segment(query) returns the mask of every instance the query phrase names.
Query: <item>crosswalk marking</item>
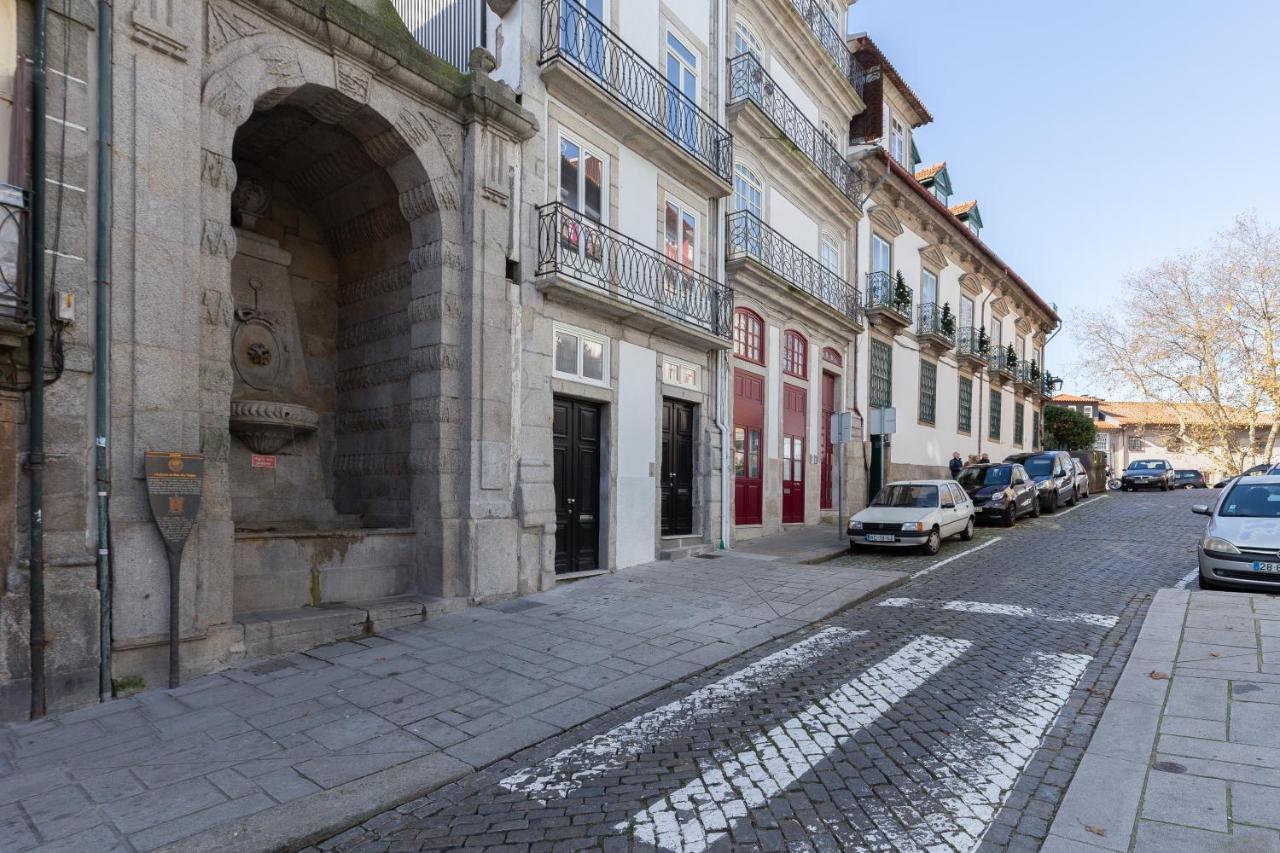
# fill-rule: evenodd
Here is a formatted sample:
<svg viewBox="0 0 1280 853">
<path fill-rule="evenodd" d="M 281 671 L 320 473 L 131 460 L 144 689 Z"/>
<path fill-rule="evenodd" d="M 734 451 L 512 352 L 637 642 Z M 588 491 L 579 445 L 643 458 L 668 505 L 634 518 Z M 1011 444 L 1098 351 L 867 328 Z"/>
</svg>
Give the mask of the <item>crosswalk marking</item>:
<svg viewBox="0 0 1280 853">
<path fill-rule="evenodd" d="M 967 640 L 923 635 L 780 725 L 751 737 L 749 744 L 735 755 L 727 754 L 699 763 L 699 776 L 617 827 L 621 830 L 632 828 L 637 841 L 676 851 L 701 851 L 725 836 L 730 820 L 745 817 L 749 809 L 765 804 L 811 770 L 861 729 L 875 722 L 895 704 L 963 654 L 973 644 Z"/>
<path fill-rule="evenodd" d="M 1080 623 L 1109 628 L 1117 625 L 1118 617 L 1109 615 L 1048 610 L 1021 606 L 988 602 L 956 600 L 946 601 L 906 598 L 890 598 L 878 603 L 879 607 L 916 608 L 925 608 L 990 615 L 996 615 L 1040 619 L 1051 622 L 1072 623 Z"/>
<path fill-rule="evenodd" d="M 590 778 L 601 776 L 650 744 L 677 734 L 691 725 L 713 719 L 751 694 L 784 680 L 867 632 L 830 627 L 754 663 L 678 700 L 668 703 L 574 746 L 567 748 L 532 767 L 524 768 L 502 779 L 499 784 L 508 790 L 545 798 L 553 795 L 564 796 Z"/>
</svg>

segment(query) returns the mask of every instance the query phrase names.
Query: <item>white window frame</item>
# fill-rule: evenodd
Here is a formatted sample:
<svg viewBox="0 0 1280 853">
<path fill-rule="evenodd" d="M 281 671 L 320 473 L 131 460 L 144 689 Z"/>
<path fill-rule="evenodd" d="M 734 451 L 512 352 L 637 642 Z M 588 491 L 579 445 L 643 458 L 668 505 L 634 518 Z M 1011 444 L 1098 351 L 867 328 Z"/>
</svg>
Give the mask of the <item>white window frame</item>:
<svg viewBox="0 0 1280 853">
<path fill-rule="evenodd" d="M 744 52 L 750 53 L 763 64 L 764 57 L 762 43 L 757 36 L 754 28 L 742 18 L 738 18 L 735 22 L 734 29 L 734 57 L 740 55 Z M 745 51 L 740 48 L 739 41 L 745 45 Z"/>
<path fill-rule="evenodd" d="M 905 124 L 895 115 L 890 114 L 890 156 L 901 165 L 908 169 L 906 162 L 909 145 Z"/>
<path fill-rule="evenodd" d="M 663 356 L 662 361 L 662 382 L 667 385 L 698 391 L 702 391 L 702 372 L 699 365 L 679 359 Z M 686 370 L 691 370 L 695 376 L 692 384 L 680 380 L 680 373 Z M 670 378 L 670 372 L 673 368 L 676 373 L 676 379 Z"/>
<path fill-rule="evenodd" d="M 960 306 L 958 319 L 962 327 L 972 327 L 975 316 L 976 305 L 974 300 L 970 296 L 961 295 L 960 300 Z M 968 307 L 967 313 L 965 308 L 966 304 Z M 967 314 L 967 322 L 965 318 Z"/>
<path fill-rule="evenodd" d="M 842 250 L 842 243 L 834 234 L 825 230 L 821 232 L 819 244 L 819 262 L 822 267 L 837 276 L 841 276 Z M 834 251 L 834 266 L 828 266 L 826 256 L 828 248 Z"/>
<path fill-rule="evenodd" d="M 552 322 L 552 375 L 560 379 L 594 386 L 607 388 L 611 386 L 611 339 L 598 333 L 560 322 Z M 556 366 L 555 342 L 558 331 L 573 335 L 578 339 L 576 358 L 576 373 L 561 372 Z M 602 379 L 586 377 L 583 373 L 583 350 L 582 343 L 585 339 L 602 345 Z"/>
<path fill-rule="evenodd" d="M 684 216 L 688 215 L 692 219 L 694 234 L 691 269 L 701 272 L 701 259 L 700 250 L 702 237 L 701 232 L 701 214 L 684 200 L 669 193 L 664 193 L 662 228 L 658 239 L 665 257 L 666 241 L 666 213 L 668 207 L 674 207 L 678 214 L 678 225 L 683 223 Z M 681 236 L 678 228 L 677 239 Z"/>
<path fill-rule="evenodd" d="M 1002 353 L 1004 349 L 1004 345 L 1002 333 L 1003 329 L 1003 320 L 994 317 L 991 322 L 991 337 L 992 351 L 997 354 Z"/>
<path fill-rule="evenodd" d="M 893 242 L 882 237 L 878 234 L 872 231 L 870 246 L 870 260 L 872 272 L 884 272 L 892 276 L 893 256 Z M 877 242 L 887 247 L 887 253 L 888 263 L 886 268 L 881 270 L 876 267 L 876 252 Z"/>
<path fill-rule="evenodd" d="M 1094 415 L 1093 405 L 1086 405 L 1082 407 L 1082 414 L 1092 419 Z"/>
<path fill-rule="evenodd" d="M 922 268 L 921 273 L 921 305 L 932 303 L 937 307 L 940 297 L 940 282 L 938 274 L 927 268 Z M 933 283 L 933 300 L 926 300 L 926 277 L 932 279 Z"/>
<path fill-rule="evenodd" d="M 578 181 L 578 207 L 573 210 L 586 217 L 583 207 L 586 181 L 584 165 L 588 155 L 600 161 L 602 165 L 601 186 L 601 216 L 600 223 L 607 226 L 611 224 L 609 220 L 610 207 L 609 188 L 609 158 L 594 147 L 583 142 L 575 135 L 562 129 L 558 132 L 555 155 L 555 168 L 554 172 L 555 200 L 560 201 L 561 185 L 560 160 L 564 142 L 567 140 L 579 148 L 580 158 Z"/>
<path fill-rule="evenodd" d="M 699 67 L 702 57 L 698 50 L 691 46 L 683 35 L 673 27 L 667 26 L 662 44 L 663 50 L 663 73 L 668 83 L 672 82 L 668 74 L 672 57 L 681 69 L 692 76 L 694 93 L 690 98 L 695 106 L 701 107 L 701 79 Z M 672 39 L 693 58 L 692 66 L 681 53 L 671 43 Z M 688 97 L 682 84 L 677 90 Z M 682 74 L 681 83 L 684 79 Z"/>
</svg>

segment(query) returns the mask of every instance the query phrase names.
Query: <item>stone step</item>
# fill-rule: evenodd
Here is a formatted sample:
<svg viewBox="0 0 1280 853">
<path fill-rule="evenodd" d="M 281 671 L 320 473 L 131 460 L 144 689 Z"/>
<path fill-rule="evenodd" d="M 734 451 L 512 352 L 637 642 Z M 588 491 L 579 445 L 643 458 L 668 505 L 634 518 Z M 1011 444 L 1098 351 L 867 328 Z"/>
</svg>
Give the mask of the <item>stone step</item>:
<svg viewBox="0 0 1280 853">
<path fill-rule="evenodd" d="M 709 553 L 716 550 L 716 546 L 693 537 L 686 537 L 679 540 L 664 540 L 663 547 L 659 553 L 659 560 L 677 560 Z"/>
</svg>

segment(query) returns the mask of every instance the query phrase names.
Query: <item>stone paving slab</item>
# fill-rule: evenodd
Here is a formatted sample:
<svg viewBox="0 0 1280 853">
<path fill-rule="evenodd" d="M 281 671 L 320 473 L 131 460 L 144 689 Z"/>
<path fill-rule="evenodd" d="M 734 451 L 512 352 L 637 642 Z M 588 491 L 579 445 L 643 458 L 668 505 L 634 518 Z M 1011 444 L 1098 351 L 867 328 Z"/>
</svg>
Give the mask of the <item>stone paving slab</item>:
<svg viewBox="0 0 1280 853">
<path fill-rule="evenodd" d="M 832 614 L 905 580 L 901 572 L 842 565 L 820 566 L 720 552 L 715 559 L 690 558 L 641 566 L 504 603 L 447 614 L 436 619 L 207 676 L 173 690 L 158 690 L 30 723 L 0 727 L 0 850 L 10 853 L 31 850 L 223 851 L 280 849 L 316 841 L 582 723 Z"/>
<path fill-rule="evenodd" d="M 1051 826 L 1043 851 L 1115 850 L 1142 853 L 1241 851 L 1280 851 L 1280 820 L 1275 817 L 1280 795 L 1280 684 L 1268 671 L 1264 644 L 1270 631 L 1280 630 L 1280 602 L 1267 595 L 1194 591 L 1161 590 L 1155 597 L 1136 646 Z"/>
</svg>

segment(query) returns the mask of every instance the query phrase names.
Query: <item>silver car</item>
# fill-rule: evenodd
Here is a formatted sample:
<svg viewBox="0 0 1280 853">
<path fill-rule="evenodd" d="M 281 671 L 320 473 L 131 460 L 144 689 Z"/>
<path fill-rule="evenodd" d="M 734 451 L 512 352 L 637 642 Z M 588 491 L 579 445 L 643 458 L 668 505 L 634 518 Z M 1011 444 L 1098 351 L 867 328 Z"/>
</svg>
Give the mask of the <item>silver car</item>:
<svg viewBox="0 0 1280 853">
<path fill-rule="evenodd" d="M 1088 498 L 1090 493 L 1090 480 L 1088 471 L 1080 460 L 1073 457 L 1072 460 L 1075 479 L 1076 500 L 1082 500 Z"/>
<path fill-rule="evenodd" d="M 1201 589 L 1235 589 L 1268 592 L 1280 591 L 1280 476 L 1264 475 L 1232 480 L 1214 505 L 1194 505 L 1191 511 L 1210 517 L 1204 533 L 1197 547 Z"/>
</svg>

